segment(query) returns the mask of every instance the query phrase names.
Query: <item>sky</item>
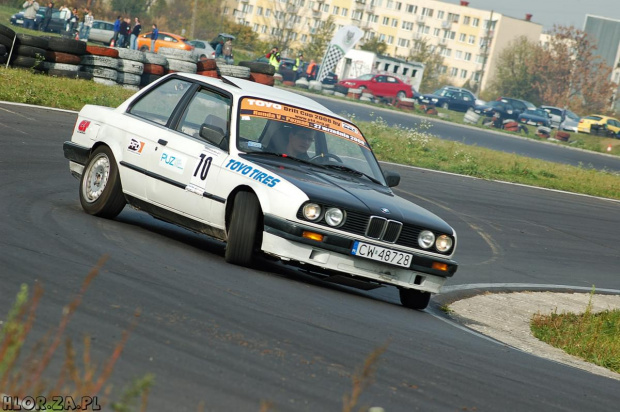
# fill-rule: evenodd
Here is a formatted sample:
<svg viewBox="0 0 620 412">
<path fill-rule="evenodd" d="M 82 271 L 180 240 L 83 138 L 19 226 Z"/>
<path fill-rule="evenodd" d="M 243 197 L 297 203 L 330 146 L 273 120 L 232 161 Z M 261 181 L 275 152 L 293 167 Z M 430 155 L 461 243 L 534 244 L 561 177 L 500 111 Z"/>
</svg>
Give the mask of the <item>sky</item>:
<svg viewBox="0 0 620 412">
<path fill-rule="evenodd" d="M 477 9 L 492 10 L 514 18 L 524 18 L 526 13 L 533 14 L 532 21 L 543 25 L 543 30 L 550 30 L 554 24 L 568 26 L 574 26 L 579 29 L 583 29 L 586 14 L 620 20 L 620 0 L 469 0 L 469 6 Z M 460 0 L 442 0 L 446 2 L 459 4 Z"/>
</svg>

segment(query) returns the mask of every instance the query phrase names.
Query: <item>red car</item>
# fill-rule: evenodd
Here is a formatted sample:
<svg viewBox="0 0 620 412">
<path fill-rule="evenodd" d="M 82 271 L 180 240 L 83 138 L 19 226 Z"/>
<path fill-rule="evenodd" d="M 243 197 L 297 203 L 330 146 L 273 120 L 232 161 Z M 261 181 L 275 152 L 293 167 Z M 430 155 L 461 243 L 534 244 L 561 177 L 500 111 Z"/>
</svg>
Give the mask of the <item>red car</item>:
<svg viewBox="0 0 620 412">
<path fill-rule="evenodd" d="M 395 76 L 380 74 L 366 74 L 354 79 L 345 79 L 339 82 L 339 85 L 349 88 L 358 88 L 367 90 L 377 97 L 395 97 L 401 99 L 405 97 L 410 98 L 414 97 L 411 85 L 405 83 Z"/>
</svg>

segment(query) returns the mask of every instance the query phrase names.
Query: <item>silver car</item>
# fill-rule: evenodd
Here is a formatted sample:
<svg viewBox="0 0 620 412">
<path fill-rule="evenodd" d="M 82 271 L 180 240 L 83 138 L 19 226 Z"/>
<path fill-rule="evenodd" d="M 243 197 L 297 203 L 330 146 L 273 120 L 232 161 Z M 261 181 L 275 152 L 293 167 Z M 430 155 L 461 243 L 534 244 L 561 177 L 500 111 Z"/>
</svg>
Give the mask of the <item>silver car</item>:
<svg viewBox="0 0 620 412">
<path fill-rule="evenodd" d="M 94 20 L 88 39 L 88 41 L 93 42 L 97 42 L 102 43 L 106 45 L 110 45 L 111 41 L 114 36 L 114 23 L 105 21 L 98 20 Z"/>
<path fill-rule="evenodd" d="M 551 123 L 551 127 L 554 128 L 559 129 L 561 123 L 561 130 L 577 133 L 579 129 L 577 129 L 580 117 L 571 111 L 557 107 L 542 105 L 541 104 L 540 108 L 548 112 L 550 116 Z"/>
<path fill-rule="evenodd" d="M 211 46 L 209 42 L 205 40 L 192 40 L 187 42 L 195 47 L 194 52 L 198 59 L 215 59 L 215 50 Z"/>
</svg>

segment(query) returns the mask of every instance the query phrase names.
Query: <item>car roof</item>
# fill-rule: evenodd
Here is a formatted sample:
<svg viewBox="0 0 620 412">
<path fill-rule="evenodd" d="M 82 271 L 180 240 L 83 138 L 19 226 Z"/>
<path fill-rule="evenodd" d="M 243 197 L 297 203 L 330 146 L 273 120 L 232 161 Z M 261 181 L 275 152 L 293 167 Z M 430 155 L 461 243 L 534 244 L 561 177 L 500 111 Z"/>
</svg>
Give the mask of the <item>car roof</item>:
<svg viewBox="0 0 620 412">
<path fill-rule="evenodd" d="M 346 120 L 319 103 L 305 96 L 281 89 L 234 77 L 222 76 L 222 79 L 208 77 L 196 74 L 184 73 L 176 73 L 177 76 L 184 77 L 201 82 L 211 84 L 227 91 L 237 97 L 247 96 L 270 100 L 323 113 L 341 119 Z"/>
</svg>

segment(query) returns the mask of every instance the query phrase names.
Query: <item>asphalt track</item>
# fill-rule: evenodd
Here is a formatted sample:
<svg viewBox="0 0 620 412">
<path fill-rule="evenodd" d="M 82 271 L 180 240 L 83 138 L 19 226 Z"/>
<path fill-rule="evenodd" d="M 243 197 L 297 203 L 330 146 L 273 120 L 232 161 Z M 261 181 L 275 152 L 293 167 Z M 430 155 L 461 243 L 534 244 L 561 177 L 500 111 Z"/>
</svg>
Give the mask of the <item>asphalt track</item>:
<svg viewBox="0 0 620 412">
<path fill-rule="evenodd" d="M 225 264 L 222 244 L 157 220 L 127 207 L 116 220 L 97 219 L 82 212 L 78 199 L 78 181 L 71 176 L 61 146 L 69 137 L 77 115 L 44 109 L 0 104 L 0 314 L 6 314 L 21 284 L 39 282 L 46 288 L 33 333 L 36 339 L 59 321 L 62 308 L 79 288 L 87 273 L 104 254 L 109 256 L 100 275 L 94 280 L 67 331 L 77 344 L 86 333 L 93 338 L 93 358 L 101 364 L 139 309 L 142 313 L 110 380 L 115 395 L 134 378 L 153 372 L 156 381 L 149 397 L 149 411 L 196 411 L 201 401 L 208 411 L 259 411 L 263 400 L 279 411 L 342 411 L 342 397 L 352 391 L 351 377 L 373 350 L 386 347 L 375 366 L 374 383 L 362 391 L 359 406 L 381 406 L 387 411 L 612 411 L 620 404 L 619 382 L 515 350 L 464 329 L 441 314 L 438 296 L 426 311 L 412 311 L 399 306 L 396 289 L 388 288 L 365 292 L 325 283 L 278 265 L 264 264 L 254 270 Z M 388 165 L 403 176 L 397 193 L 444 217 L 457 231 L 459 271 L 447 284 L 455 291 L 474 285 L 533 284 L 620 290 L 619 262 L 620 204 L 614 201 Z"/>
</svg>

